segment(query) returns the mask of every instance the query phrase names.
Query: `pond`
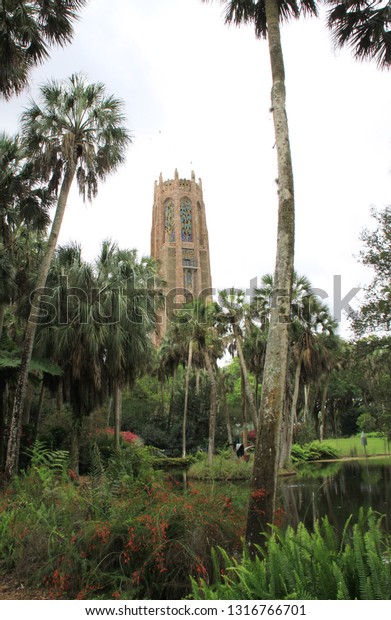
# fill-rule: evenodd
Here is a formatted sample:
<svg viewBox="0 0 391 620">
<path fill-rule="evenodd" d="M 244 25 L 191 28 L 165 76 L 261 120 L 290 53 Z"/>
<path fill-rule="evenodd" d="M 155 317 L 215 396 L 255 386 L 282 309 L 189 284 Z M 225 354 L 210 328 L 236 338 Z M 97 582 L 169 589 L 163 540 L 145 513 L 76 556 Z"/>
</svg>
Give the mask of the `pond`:
<svg viewBox="0 0 391 620">
<path fill-rule="evenodd" d="M 315 520 L 327 515 L 330 522 L 335 528 L 341 531 L 350 515 L 357 515 L 361 506 L 365 509 L 370 507 L 384 516 L 384 527 L 391 532 L 391 457 L 379 459 L 362 459 L 321 463 L 307 463 L 297 467 L 297 475 L 278 478 L 278 504 L 284 511 L 283 524 L 295 526 L 301 521 L 311 530 Z M 184 475 L 185 486 L 196 486 L 211 494 L 221 493 L 231 498 L 234 503 L 242 506 L 244 520 L 248 501 L 249 486 L 247 481 L 229 483 L 216 481 L 212 483 L 189 480 Z"/>
<path fill-rule="evenodd" d="M 357 515 L 360 507 L 371 508 L 385 516 L 384 526 L 390 532 L 391 520 L 391 458 L 385 459 L 367 459 L 328 463 L 314 463 L 301 466 L 298 470 L 298 476 L 280 479 L 278 493 L 279 501 L 286 514 L 286 522 L 294 526 L 300 521 L 304 522 L 308 529 L 312 529 L 314 520 L 326 515 L 332 525 L 341 530 L 351 514 Z"/>
</svg>

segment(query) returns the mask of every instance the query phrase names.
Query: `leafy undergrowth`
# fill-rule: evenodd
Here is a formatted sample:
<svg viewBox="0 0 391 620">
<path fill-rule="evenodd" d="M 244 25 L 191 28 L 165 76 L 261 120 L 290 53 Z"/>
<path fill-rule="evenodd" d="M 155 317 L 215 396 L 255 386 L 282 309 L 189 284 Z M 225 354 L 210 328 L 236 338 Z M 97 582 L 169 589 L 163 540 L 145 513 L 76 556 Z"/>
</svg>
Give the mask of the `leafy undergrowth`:
<svg viewBox="0 0 391 620">
<path fill-rule="evenodd" d="M 188 471 L 188 477 L 199 480 L 220 480 L 224 481 L 239 480 L 249 480 L 251 476 L 253 464 L 252 460 L 247 462 L 239 459 L 237 457 L 231 458 L 230 453 L 226 452 L 214 457 L 211 465 L 209 465 L 206 456 L 191 465 Z"/>
<path fill-rule="evenodd" d="M 341 538 L 328 522 L 327 517 L 318 522 L 313 532 L 308 532 L 302 523 L 295 530 L 289 526 L 285 532 L 276 529 L 268 539 L 266 550 L 259 549 L 259 554 L 253 561 L 245 547 L 241 560 L 237 560 L 224 550 L 213 551 L 214 572 L 208 579 L 192 580 L 193 585 L 191 598 L 199 600 L 344 600 L 391 600 L 391 551 L 390 540 L 381 529 L 381 518 L 370 510 L 366 515 L 361 508 L 357 522 L 353 525 L 348 520 Z"/>
<path fill-rule="evenodd" d="M 292 446 L 291 455 L 292 462 L 313 461 L 321 460 L 336 459 L 340 457 L 340 452 L 332 445 L 326 442 L 318 442 L 317 441 L 309 443 L 303 445 L 295 444 Z"/>
<path fill-rule="evenodd" d="M 184 492 L 177 483 L 157 478 L 142 448 L 135 446 L 119 453 L 104 467 L 97 454 L 88 482 L 80 484 L 74 474 L 68 470 L 68 455 L 64 452 L 51 452 L 40 446 L 35 446 L 29 471 L 14 481 L 0 504 L 0 573 L 11 570 L 20 579 L 27 580 L 34 586 L 46 586 L 49 598 L 58 599 L 180 599 L 190 591 L 190 574 L 197 580 L 212 572 L 211 548 L 221 546 L 236 554 L 241 548 L 240 538 L 243 532 L 237 524 L 245 522 L 229 498 L 210 496 L 192 488 Z"/>
</svg>

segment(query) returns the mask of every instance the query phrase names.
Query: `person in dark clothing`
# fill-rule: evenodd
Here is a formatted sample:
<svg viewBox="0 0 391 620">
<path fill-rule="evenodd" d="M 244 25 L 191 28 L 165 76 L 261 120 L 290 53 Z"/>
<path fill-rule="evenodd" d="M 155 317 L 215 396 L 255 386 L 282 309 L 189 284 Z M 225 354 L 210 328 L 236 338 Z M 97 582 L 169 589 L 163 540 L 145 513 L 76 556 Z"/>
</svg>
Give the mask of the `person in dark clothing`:
<svg viewBox="0 0 391 620">
<path fill-rule="evenodd" d="M 245 453 L 244 445 L 241 442 L 240 444 L 236 444 L 236 452 L 237 456 L 239 459 L 243 457 Z"/>
</svg>

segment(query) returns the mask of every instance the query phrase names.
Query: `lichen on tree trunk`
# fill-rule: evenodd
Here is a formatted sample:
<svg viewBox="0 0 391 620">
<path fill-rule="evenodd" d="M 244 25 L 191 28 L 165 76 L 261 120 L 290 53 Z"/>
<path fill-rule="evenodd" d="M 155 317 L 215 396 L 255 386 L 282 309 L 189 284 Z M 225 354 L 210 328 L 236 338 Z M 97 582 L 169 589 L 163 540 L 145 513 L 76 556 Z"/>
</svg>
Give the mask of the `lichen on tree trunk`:
<svg viewBox="0 0 391 620">
<path fill-rule="evenodd" d="M 265 542 L 264 532 L 267 531 L 274 518 L 278 466 L 280 431 L 282 419 L 285 409 L 285 401 L 288 358 L 290 309 L 294 259 L 294 199 L 293 176 L 287 119 L 285 105 L 285 77 L 279 25 L 279 4 L 277 0 L 265 0 L 270 60 L 272 72 L 272 83 L 271 102 L 273 115 L 277 154 L 278 176 L 278 221 L 276 261 L 275 266 L 273 299 L 266 353 L 260 410 L 260 421 L 257 436 L 246 531 L 246 539 L 251 555 L 255 555 L 257 551 L 256 545 L 264 546 Z"/>
</svg>

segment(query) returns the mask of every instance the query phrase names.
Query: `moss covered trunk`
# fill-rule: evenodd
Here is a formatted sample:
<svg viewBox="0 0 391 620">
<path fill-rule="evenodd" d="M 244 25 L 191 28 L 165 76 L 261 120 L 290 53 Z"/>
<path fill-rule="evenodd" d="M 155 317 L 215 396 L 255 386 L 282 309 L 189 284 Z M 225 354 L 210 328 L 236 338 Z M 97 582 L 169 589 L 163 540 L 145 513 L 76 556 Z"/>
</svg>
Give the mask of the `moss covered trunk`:
<svg viewBox="0 0 391 620">
<path fill-rule="evenodd" d="M 246 538 L 251 555 L 255 555 L 257 551 L 255 545 L 264 545 L 265 537 L 261 534 L 268 529 L 274 517 L 278 467 L 280 429 L 285 408 L 285 403 L 288 357 L 290 310 L 294 260 L 294 199 L 293 176 L 285 102 L 285 77 L 279 25 L 279 4 L 277 0 L 265 0 L 270 60 L 272 72 L 272 84 L 271 101 L 274 123 L 277 152 L 278 178 L 278 224 L 276 261 L 275 266 L 273 299 L 266 353 L 260 410 L 260 419 L 255 452 L 246 530 Z"/>
</svg>

